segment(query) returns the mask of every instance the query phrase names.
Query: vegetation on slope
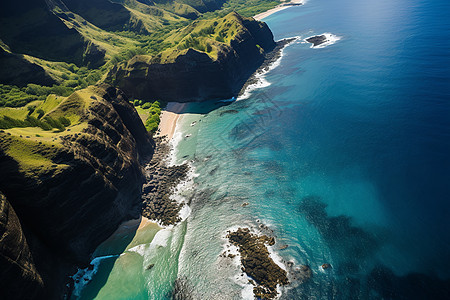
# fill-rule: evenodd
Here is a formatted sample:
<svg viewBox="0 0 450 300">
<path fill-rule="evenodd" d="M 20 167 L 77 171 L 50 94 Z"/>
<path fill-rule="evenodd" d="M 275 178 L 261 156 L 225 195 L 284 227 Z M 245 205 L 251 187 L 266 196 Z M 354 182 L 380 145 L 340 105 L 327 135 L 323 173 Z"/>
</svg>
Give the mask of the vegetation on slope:
<svg viewBox="0 0 450 300">
<path fill-rule="evenodd" d="M 26 27 L 28 11 L 6 2 L 1 4 L 2 14 L 0 37 L 0 48 L 7 55 L 16 55 L 11 51 L 18 51 L 24 54 L 21 59 L 41 68 L 53 82 L 49 87 L 28 82 L 29 78 L 24 78 L 20 85 L 0 83 L 0 107 L 20 107 L 37 100 L 42 101 L 52 94 L 66 97 L 74 91 L 85 88 L 100 81 L 110 68 L 131 58 L 149 60 L 148 54 L 153 60 L 170 62 L 190 48 L 207 53 L 211 58 L 217 58 L 219 50 L 239 33 L 239 19 L 230 11 L 236 11 L 244 15 L 252 15 L 275 6 L 279 2 L 267 0 L 230 0 L 226 2 L 219 0 L 160 0 L 156 1 L 118 0 L 103 0 L 87 1 L 64 0 L 60 2 L 51 0 L 49 10 L 37 2 L 29 0 L 19 0 L 34 12 L 32 20 L 44 24 L 38 28 Z M 61 47 L 61 36 L 49 41 L 48 33 L 54 34 L 54 29 L 49 30 L 49 25 L 59 23 L 57 27 L 62 36 L 75 36 L 80 41 L 70 54 Z M 24 34 L 37 36 L 37 39 L 28 40 L 26 45 L 19 44 Z M 77 56 L 80 48 L 84 49 L 83 58 L 73 61 L 68 58 Z M 0 67 L 0 73 L 7 72 Z M 14 74 L 14 68 L 8 68 Z M 89 58 L 90 62 L 81 60 Z M 53 49 L 49 53 L 48 46 Z M 57 4 L 64 3 L 67 7 Z"/>
<path fill-rule="evenodd" d="M 230 43 L 237 35 L 242 33 L 247 30 L 243 23 L 246 19 L 234 12 L 232 12 L 223 17 L 205 20 L 197 20 L 185 27 L 171 31 L 171 34 L 161 43 L 167 45 L 171 45 L 171 47 L 153 56 L 147 55 L 137 55 L 127 62 L 120 63 L 119 66 L 124 67 L 128 65 L 140 66 L 139 62 L 146 63 L 173 63 L 178 57 L 187 53 L 188 49 L 193 49 L 205 53 L 214 60 L 218 58 L 218 54 L 226 48 L 230 48 Z"/>
<path fill-rule="evenodd" d="M 145 102 L 141 100 L 137 100 L 132 101 L 133 104 L 148 132 L 154 134 L 158 128 L 160 122 L 160 118 L 161 110 L 160 103 L 159 101 L 149 102 Z"/>
<path fill-rule="evenodd" d="M 201 17 L 203 19 L 210 19 L 224 16 L 234 11 L 245 17 L 250 17 L 273 8 L 280 4 L 280 1 L 274 0 L 228 0 L 223 4 L 222 9 L 204 13 Z"/>
<path fill-rule="evenodd" d="M 77 91 L 66 97 L 53 95 L 49 95 L 44 101 L 40 100 L 34 101 L 22 107 L 12 108 L 0 108 L 0 135 L 1 139 L 0 148 L 16 160 L 19 164 L 22 171 L 37 176 L 45 172 L 64 167 L 63 165 L 56 165 L 52 162 L 58 153 L 58 149 L 62 147 L 63 140 L 69 136 L 80 136 L 85 135 L 84 131 L 88 126 L 85 114 L 89 107 L 95 103 L 99 96 L 97 93 L 97 87 L 93 86 Z"/>
<path fill-rule="evenodd" d="M 179 50 L 191 48 L 208 53 L 212 58 L 217 58 L 217 53 L 224 44 L 229 44 L 231 40 L 235 38 L 236 35 L 244 30 L 240 16 L 233 12 L 223 17 L 206 20 L 195 21 L 181 30 L 176 30 L 166 42 L 170 42 L 177 46 L 173 47 Z"/>
<path fill-rule="evenodd" d="M 147 102 L 143 105 L 142 106 L 143 109 L 148 109 L 149 111 L 149 115 L 145 122 L 145 126 L 148 132 L 150 132 L 154 134 L 158 128 L 160 121 L 160 117 L 161 111 L 160 104 L 157 100 L 151 104 Z"/>
</svg>

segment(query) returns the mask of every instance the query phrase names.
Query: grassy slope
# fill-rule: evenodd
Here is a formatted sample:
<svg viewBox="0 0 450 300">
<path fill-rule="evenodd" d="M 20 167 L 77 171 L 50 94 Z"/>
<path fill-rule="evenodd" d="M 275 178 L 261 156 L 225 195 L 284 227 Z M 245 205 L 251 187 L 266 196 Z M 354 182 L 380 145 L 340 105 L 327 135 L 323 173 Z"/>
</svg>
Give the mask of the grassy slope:
<svg viewBox="0 0 450 300">
<path fill-rule="evenodd" d="M 114 0 L 115 5 L 123 5 L 130 16 L 129 20 L 120 31 L 109 31 L 101 28 L 89 22 L 82 16 L 57 6 L 52 9 L 58 15 L 61 22 L 69 29 L 75 30 L 86 40 L 96 45 L 105 51 L 106 64 L 97 69 L 91 69 L 63 61 L 51 61 L 29 55 L 22 56 L 27 60 L 43 68 L 58 84 L 75 90 L 84 88 L 99 81 L 113 65 L 130 59 L 136 55 L 150 55 L 162 61 L 170 62 L 181 53 L 185 53 L 185 48 L 191 47 L 207 53 L 215 59 L 219 50 L 223 45 L 218 33 L 222 32 L 223 38 L 223 43 L 227 43 L 236 33 L 239 28 L 231 22 L 218 22 L 217 26 L 212 18 L 222 17 L 234 10 L 245 15 L 251 15 L 275 6 L 280 2 L 268 0 L 229 0 L 224 4 L 222 9 L 201 14 L 194 7 L 205 9 L 221 4 L 221 0 L 210 1 L 200 0 L 179 0 L 171 1 L 165 0 L 153 1 L 154 5 L 147 5 L 136 0 Z M 4 92 L 9 93 L 8 89 L 0 90 L 0 98 L 8 98 L 10 103 L 17 101 L 17 105 L 23 105 L 28 102 L 42 97 L 42 95 L 35 96 L 24 89 L 21 93 L 17 92 L 11 97 L 4 97 Z M 182 15 L 188 15 L 196 17 L 200 16 L 201 21 L 194 21 L 194 25 Z M 212 26 L 214 27 L 214 33 L 205 35 L 199 31 Z M 99 15 L 100 21 L 96 22 L 100 25 L 106 22 L 105 15 Z M 89 19 L 94 17 L 93 11 L 88 11 Z M 2 48 L 8 49 L 8 45 L 0 41 Z M 224 28 L 225 23 L 232 25 L 228 28 Z M 1 100 L 0 106 L 7 102 Z M 48 91 L 46 95 L 56 91 Z M 94 0 L 99 3 L 104 0 Z"/>
<path fill-rule="evenodd" d="M 10 156 L 17 162 L 18 162 L 20 171 L 28 175 L 27 176 L 39 178 L 40 175 L 50 172 L 57 173 L 70 166 L 63 164 L 56 164 L 52 159 L 57 155 L 58 151 L 61 147 L 58 143 L 45 141 L 37 141 L 19 137 L 14 134 L 10 135 L 0 132 L 0 148 Z"/>
<path fill-rule="evenodd" d="M 222 18 L 216 18 L 209 20 L 198 20 L 183 28 L 172 31 L 170 35 L 163 41 L 173 46 L 163 51 L 157 55 L 153 56 L 145 55 L 138 55 L 128 62 L 132 64 L 136 62 L 144 62 L 173 63 L 177 57 L 186 53 L 191 48 L 206 53 L 213 59 L 217 59 L 219 51 L 225 47 L 229 47 L 230 41 L 234 39 L 236 35 L 245 30 L 242 21 L 242 17 L 233 11 Z"/>
<path fill-rule="evenodd" d="M 27 107 L 31 105 L 35 106 L 36 110 L 40 109 L 44 110 L 45 116 L 49 116 L 55 119 L 61 116 L 70 119 L 71 125 L 66 127 L 64 131 L 60 131 L 56 130 L 46 131 L 38 127 L 15 128 L 0 130 L 0 148 L 17 161 L 21 170 L 22 171 L 32 176 L 39 176 L 47 172 L 57 172 L 69 166 L 62 164 L 55 164 L 52 159 L 57 155 L 58 151 L 61 147 L 61 137 L 78 133 L 83 135 L 83 130 L 87 128 L 87 124 L 82 117 L 89 106 L 98 97 L 95 87 L 88 87 L 88 88 L 78 91 L 67 97 L 59 97 L 51 94 L 45 101 L 35 101 L 29 104 L 25 107 L 15 108 L 0 108 L 0 116 L 6 115 L 12 117 L 23 120 L 27 116 L 28 112 Z M 36 111 L 30 115 L 37 117 Z"/>
</svg>

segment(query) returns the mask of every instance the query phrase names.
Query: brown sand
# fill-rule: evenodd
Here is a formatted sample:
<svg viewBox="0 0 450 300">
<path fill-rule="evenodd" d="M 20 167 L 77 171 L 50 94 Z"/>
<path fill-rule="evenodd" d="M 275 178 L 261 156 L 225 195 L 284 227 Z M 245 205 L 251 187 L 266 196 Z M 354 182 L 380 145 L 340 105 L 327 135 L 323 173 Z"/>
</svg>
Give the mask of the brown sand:
<svg viewBox="0 0 450 300">
<path fill-rule="evenodd" d="M 256 20 L 261 20 L 276 12 L 283 10 L 292 6 L 292 5 L 299 4 L 303 4 L 304 0 L 292 0 L 289 2 L 285 2 L 279 5 L 274 8 L 254 16 L 252 17 Z"/>
<path fill-rule="evenodd" d="M 186 103 L 169 102 L 165 110 L 161 112 L 160 121 L 158 132 L 158 136 L 166 136 L 169 140 L 172 138 L 175 131 L 176 125 L 181 113 L 184 109 L 186 107 Z"/>
</svg>

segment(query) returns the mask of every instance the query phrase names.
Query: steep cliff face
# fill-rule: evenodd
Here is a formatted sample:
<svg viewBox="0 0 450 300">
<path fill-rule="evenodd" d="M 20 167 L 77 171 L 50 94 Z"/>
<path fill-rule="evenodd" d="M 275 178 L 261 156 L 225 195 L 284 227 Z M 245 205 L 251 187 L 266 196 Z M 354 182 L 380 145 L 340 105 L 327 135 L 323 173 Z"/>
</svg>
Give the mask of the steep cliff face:
<svg viewBox="0 0 450 300">
<path fill-rule="evenodd" d="M 18 297 L 27 298 L 25 297 L 35 298 L 40 295 L 39 291 L 43 290 L 43 282 L 41 276 L 37 271 L 25 236 L 18 218 L 13 208 L 4 195 L 0 192 L 0 265 L 2 268 L 2 272 L 0 272 L 0 290 L 6 292 L 5 299 L 9 299 Z"/>
<path fill-rule="evenodd" d="M 54 298 L 61 296 L 66 273 L 72 265 L 87 264 L 91 252 L 115 230 L 121 222 L 140 215 L 141 189 L 144 178 L 141 166 L 142 159 L 146 156 L 151 156 L 153 151 L 153 142 L 147 133 L 137 113 L 120 91 L 107 85 L 97 86 L 73 93 L 48 115 L 55 117 L 65 115 L 72 118 L 79 117 L 80 120 L 49 141 L 42 137 L 20 137 L 8 131 L 0 133 L 0 189 L 6 197 L 11 205 L 2 205 L 2 230 L 8 236 L 24 237 L 6 240 L 5 248 L 1 248 L 1 257 L 19 257 L 15 259 L 1 259 L 0 275 L 8 282 L 14 280 L 8 276 L 8 270 L 19 270 L 13 273 L 22 278 L 19 282 L 31 288 L 30 294 Z M 24 265 L 31 266 L 25 272 Z M 24 246 L 29 245 L 29 254 Z M 18 218 L 14 217 L 12 206 Z"/>
<path fill-rule="evenodd" d="M 18 86 L 24 86 L 29 83 L 33 83 L 43 85 L 48 85 L 50 86 L 56 83 L 45 71 L 42 67 L 32 63 L 26 60 L 23 56 L 5 51 L 4 49 L 0 47 L 0 81 L 1 83 L 17 85 Z"/>
<path fill-rule="evenodd" d="M 209 24 L 197 23 L 197 25 L 203 29 L 189 28 L 190 33 L 180 41 L 176 41 L 179 47 L 168 50 L 154 57 L 144 56 L 136 56 L 127 63 L 117 66 L 109 72 L 106 81 L 115 84 L 132 97 L 143 99 L 159 99 L 167 101 L 201 101 L 207 99 L 224 99 L 236 96 L 249 76 L 258 68 L 263 61 L 266 53 L 272 50 L 275 46 L 272 33 L 265 23 L 259 22 L 249 18 L 244 18 L 233 12 L 221 20 L 214 22 L 215 25 L 207 26 Z M 190 48 L 181 50 L 184 45 L 199 45 L 205 42 L 207 50 L 201 51 Z M 218 27 L 223 25 L 223 29 L 218 30 L 212 26 Z"/>
<path fill-rule="evenodd" d="M 63 2 L 72 12 L 84 17 L 89 22 L 101 28 L 109 30 L 122 30 L 125 23 L 127 23 L 131 16 L 129 11 L 123 6 L 119 4 L 113 3 L 108 0 L 63 0 Z"/>
<path fill-rule="evenodd" d="M 49 9 L 45 0 L 19 0 L 15 1 L 0 1 L 0 37 L 4 43 L 8 45 L 13 53 L 27 54 L 36 57 L 53 61 L 61 61 L 72 62 L 79 65 L 88 65 L 97 66 L 103 63 L 104 51 L 92 44 L 76 30 L 67 26 L 54 14 Z"/>
</svg>

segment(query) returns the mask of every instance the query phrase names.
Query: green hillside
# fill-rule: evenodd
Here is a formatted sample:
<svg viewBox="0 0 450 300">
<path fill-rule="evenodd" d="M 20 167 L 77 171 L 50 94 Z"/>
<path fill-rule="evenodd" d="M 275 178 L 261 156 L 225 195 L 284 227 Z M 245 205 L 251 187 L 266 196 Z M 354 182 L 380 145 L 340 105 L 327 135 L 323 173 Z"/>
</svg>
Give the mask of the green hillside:
<svg viewBox="0 0 450 300">
<path fill-rule="evenodd" d="M 18 0 L 14 2 L 4 0 L 0 4 L 0 90 L 0 106 L 16 107 L 25 105 L 31 101 L 44 99 L 51 94 L 65 96 L 69 93 L 96 83 L 114 66 L 137 55 L 149 55 L 156 59 L 168 61 L 189 48 L 205 52 L 212 57 L 216 57 L 218 52 L 238 31 L 237 19 L 218 19 L 234 11 L 247 15 L 271 8 L 279 3 L 268 0 L 230 0 L 226 2 L 222 0 L 90 0 L 64 0 L 56 1 L 34 0 Z"/>
</svg>

